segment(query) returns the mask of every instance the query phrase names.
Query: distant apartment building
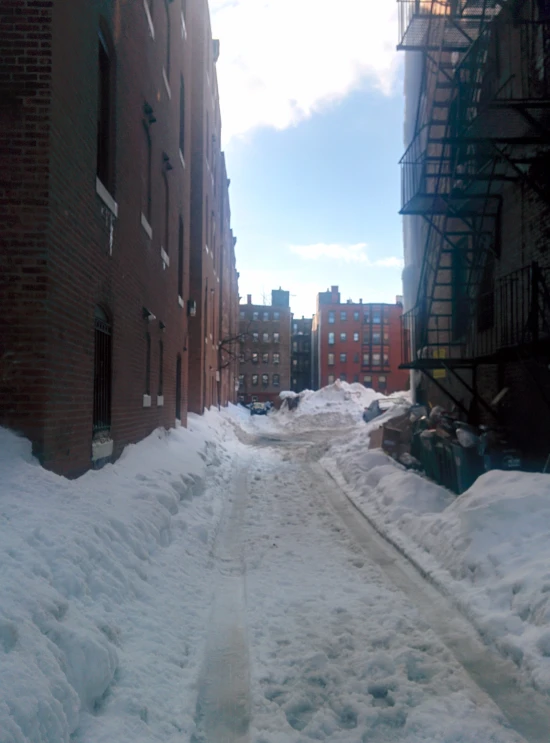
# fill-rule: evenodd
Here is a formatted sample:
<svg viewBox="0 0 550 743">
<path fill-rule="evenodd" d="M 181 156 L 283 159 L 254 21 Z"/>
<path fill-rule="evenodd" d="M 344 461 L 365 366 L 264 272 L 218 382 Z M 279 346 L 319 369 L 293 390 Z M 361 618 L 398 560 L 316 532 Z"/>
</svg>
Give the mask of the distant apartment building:
<svg viewBox="0 0 550 743">
<path fill-rule="evenodd" d="M 316 389 L 340 380 L 352 383 L 359 383 L 380 392 L 389 393 L 406 389 L 408 382 L 408 373 L 399 369 L 402 359 L 401 332 L 402 300 L 400 296 L 394 304 L 353 302 L 341 303 L 338 286 L 332 286 L 330 291 L 319 293 L 317 299 L 317 311 L 313 320 L 314 366 L 313 379 Z"/>
<path fill-rule="evenodd" d="M 180 2 L 38 2 L 22 0 L 2 9 L 0 112 L 4 196 L 0 201 L 0 423 L 28 435 L 42 464 L 71 477 L 116 458 L 127 444 L 138 441 L 159 426 L 186 425 L 188 408 L 200 412 L 206 404 L 231 399 L 231 381 L 219 391 L 215 382 L 219 371 L 218 335 L 235 331 L 238 297 L 232 235 L 229 227 L 228 184 L 219 147 L 220 127 L 215 68 L 219 45 L 211 39 L 207 0 Z M 220 305 L 234 325 L 220 330 Z"/>
<path fill-rule="evenodd" d="M 312 388 L 312 318 L 297 318 L 292 316 L 291 341 L 291 391 L 298 392 Z"/>
<path fill-rule="evenodd" d="M 290 389 L 291 354 L 290 349 L 291 316 L 289 304 L 289 292 L 280 289 L 272 291 L 272 305 L 254 305 L 250 294 L 247 298 L 247 304 L 240 305 L 239 324 L 240 338 L 238 400 L 246 404 L 254 401 L 265 402 L 276 402 L 281 391 Z"/>
</svg>

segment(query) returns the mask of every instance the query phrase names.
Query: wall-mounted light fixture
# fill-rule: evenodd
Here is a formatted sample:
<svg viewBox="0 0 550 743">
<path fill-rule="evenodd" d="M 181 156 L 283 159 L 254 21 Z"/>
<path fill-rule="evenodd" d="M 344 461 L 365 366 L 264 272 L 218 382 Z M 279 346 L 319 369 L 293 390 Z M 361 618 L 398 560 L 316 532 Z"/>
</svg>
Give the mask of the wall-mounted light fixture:
<svg viewBox="0 0 550 743">
<path fill-rule="evenodd" d="M 164 332 L 166 328 L 166 326 L 164 322 L 160 320 L 159 323 L 159 327 L 162 332 Z"/>
<path fill-rule="evenodd" d="M 154 112 L 152 106 L 146 101 L 143 106 L 143 110 L 145 118 L 146 125 L 150 125 L 155 124 L 157 120 L 155 116 L 154 117 Z"/>
<path fill-rule="evenodd" d="M 142 309 L 142 313 L 143 319 L 148 321 L 149 323 L 155 321 L 156 317 L 148 308 L 144 307 Z"/>
</svg>

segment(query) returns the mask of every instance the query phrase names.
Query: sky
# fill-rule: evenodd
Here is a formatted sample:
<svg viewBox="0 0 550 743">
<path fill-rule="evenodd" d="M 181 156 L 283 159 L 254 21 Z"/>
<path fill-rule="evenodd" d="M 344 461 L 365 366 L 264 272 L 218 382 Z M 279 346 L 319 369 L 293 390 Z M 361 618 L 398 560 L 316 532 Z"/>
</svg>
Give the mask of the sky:
<svg viewBox="0 0 550 743">
<path fill-rule="evenodd" d="M 271 288 L 289 289 L 292 310 L 297 316 L 314 314 L 317 293 L 338 284 L 342 301 L 391 302 L 401 293 L 402 227 L 399 215 L 400 179 L 398 161 L 403 151 L 403 110 L 402 55 L 395 51 L 397 32 L 396 0 L 252 0 L 210 0 L 213 35 L 220 40 L 221 49 L 217 67 L 222 113 L 222 138 L 228 166 L 233 229 L 237 239 L 237 265 L 241 298 L 251 293 L 255 303 L 269 303 Z"/>
</svg>

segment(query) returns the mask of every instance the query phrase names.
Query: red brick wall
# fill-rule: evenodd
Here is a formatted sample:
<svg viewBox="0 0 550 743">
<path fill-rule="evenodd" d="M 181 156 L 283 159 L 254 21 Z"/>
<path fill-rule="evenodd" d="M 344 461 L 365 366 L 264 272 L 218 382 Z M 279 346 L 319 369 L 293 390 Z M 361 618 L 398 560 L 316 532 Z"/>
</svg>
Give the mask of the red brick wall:
<svg viewBox="0 0 550 743">
<path fill-rule="evenodd" d="M 18 156 L 32 158 L 32 170 L 23 162 L 11 171 L 14 184 L 7 197 L 18 205 L 15 211 L 2 201 L 4 222 L 12 225 L 0 256 L 10 287 L 7 297 L 12 308 L 5 322 L 13 329 L 2 335 L 2 383 L 14 405 L 2 411 L 2 421 L 29 434 L 45 465 L 72 476 L 91 466 L 94 335 L 94 305 L 101 304 L 112 319 L 113 336 L 112 429 L 116 457 L 127 443 L 139 440 L 159 425 L 174 425 L 177 353 L 182 354 L 182 418 L 186 418 L 186 312 L 178 304 L 177 279 L 178 220 L 181 212 L 186 230 L 184 255 L 189 259 L 189 168 L 184 168 L 178 154 L 180 71 L 187 75 L 191 64 L 190 45 L 182 35 L 179 4 L 168 4 L 171 20 L 171 99 L 162 78 L 167 36 L 163 4 L 154 3 L 153 40 L 142 3 L 101 3 L 116 53 L 116 173 L 114 193 L 119 212 L 116 220 L 96 193 L 96 146 L 98 25 L 97 5 L 81 0 L 65 3 L 29 2 L 25 3 L 26 21 L 16 39 L 19 50 L 47 44 L 40 56 L 38 84 L 46 85 L 45 91 L 21 92 L 21 85 L 31 82 L 10 71 L 14 103 L 1 130 L 7 139 L 21 131 Z M 141 227 L 143 102 L 152 104 L 157 121 L 152 126 L 152 240 Z M 174 169 L 166 173 L 170 184 L 169 244 L 164 246 L 163 151 Z M 152 340 L 151 381 L 152 407 L 143 408 L 145 385 L 145 334 L 148 329 Z M 160 339 L 164 344 L 164 407 L 157 406 Z M 156 321 L 147 325 L 142 316 L 144 305 L 156 315 Z M 160 255 L 161 244 L 170 255 L 170 265 L 165 270 Z M 49 148 L 42 142 L 40 129 L 49 125 Z M 184 294 L 188 297 L 189 269 L 185 267 Z M 188 92 L 186 131 L 190 128 L 190 96 Z M 188 136 L 184 160 L 190 162 L 190 140 Z M 15 376 L 14 369 L 28 369 L 27 373 Z M 167 326 L 162 333 L 159 320 Z"/>
<path fill-rule="evenodd" d="M 322 387 L 330 383 L 330 375 L 339 380 L 341 374 L 345 374 L 347 383 L 359 382 L 364 384 L 365 376 L 371 376 L 372 388 L 389 393 L 404 390 L 408 384 L 408 372 L 398 369 L 402 361 L 402 354 L 400 330 L 401 305 L 377 304 L 343 304 L 336 302 L 319 304 L 316 326 L 318 330 L 320 379 L 318 384 Z M 384 348 L 388 349 L 389 362 L 387 366 L 379 367 L 372 366 L 372 361 L 367 367 L 363 363 L 363 352 L 380 353 L 383 362 Z M 376 310 L 382 311 L 389 322 L 382 325 L 371 326 L 364 323 L 364 312 L 370 312 L 371 318 Z M 382 344 L 375 346 L 365 346 L 364 337 L 367 326 L 381 333 Z M 386 389 L 380 386 L 379 376 L 386 376 Z M 329 353 L 334 353 L 334 366 L 328 366 Z M 334 345 L 329 345 L 329 333 L 334 333 Z M 335 323 L 329 323 L 330 312 L 334 313 Z M 342 353 L 346 353 L 346 361 L 339 361 Z M 341 340 L 341 333 L 346 333 L 346 341 Z M 354 341 L 354 333 L 359 334 L 359 341 Z M 341 319 L 341 312 L 346 313 L 346 320 Z M 387 340 L 382 339 L 385 332 L 388 336 Z M 358 320 L 354 319 L 354 313 L 358 313 Z"/>
</svg>

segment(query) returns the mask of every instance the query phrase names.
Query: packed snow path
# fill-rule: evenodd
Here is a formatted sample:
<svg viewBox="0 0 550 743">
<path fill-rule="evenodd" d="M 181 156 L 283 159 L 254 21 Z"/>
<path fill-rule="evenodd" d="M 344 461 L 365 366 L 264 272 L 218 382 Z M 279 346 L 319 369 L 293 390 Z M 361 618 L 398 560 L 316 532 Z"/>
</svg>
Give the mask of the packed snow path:
<svg viewBox="0 0 550 743">
<path fill-rule="evenodd" d="M 360 743 L 421 743 L 500 743 L 549 741 L 548 707 L 536 693 L 520 689 L 511 666 L 489 653 L 466 622 L 462 621 L 401 557 L 372 531 L 315 461 L 328 442 L 328 432 L 305 432 L 295 438 L 261 434 L 261 423 L 257 435 L 245 436 L 254 456 L 235 462 L 234 490 L 213 551 L 220 577 L 199 686 L 195 741 L 210 743 L 304 743 L 308 740 Z"/>
</svg>

